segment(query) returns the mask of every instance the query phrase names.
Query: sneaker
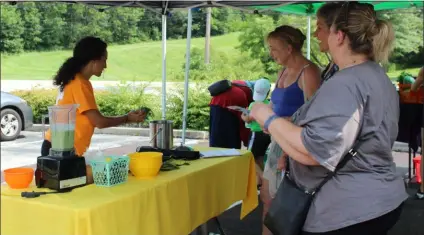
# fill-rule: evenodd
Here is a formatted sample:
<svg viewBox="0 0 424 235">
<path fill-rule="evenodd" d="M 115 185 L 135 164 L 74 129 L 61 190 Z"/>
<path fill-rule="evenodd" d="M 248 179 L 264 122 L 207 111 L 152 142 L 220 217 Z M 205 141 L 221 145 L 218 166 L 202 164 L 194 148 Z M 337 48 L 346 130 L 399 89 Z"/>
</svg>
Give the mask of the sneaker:
<svg viewBox="0 0 424 235">
<path fill-rule="evenodd" d="M 419 188 L 416 194 L 416 198 L 420 200 L 423 200 L 424 198 L 424 192 L 421 192 Z"/>
</svg>

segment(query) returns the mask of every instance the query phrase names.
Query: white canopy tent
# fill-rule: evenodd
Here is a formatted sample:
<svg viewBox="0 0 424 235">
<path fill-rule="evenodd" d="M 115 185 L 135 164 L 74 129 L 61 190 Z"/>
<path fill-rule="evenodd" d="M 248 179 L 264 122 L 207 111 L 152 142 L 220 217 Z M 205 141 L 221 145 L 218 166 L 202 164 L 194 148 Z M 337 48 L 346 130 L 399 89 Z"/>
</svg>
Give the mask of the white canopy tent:
<svg viewBox="0 0 424 235">
<path fill-rule="evenodd" d="M 184 145 L 186 136 L 189 82 L 190 60 L 191 39 L 192 25 L 192 9 L 202 7 L 226 7 L 251 13 L 258 14 L 264 11 L 268 11 L 281 6 L 297 3 L 296 2 L 274 1 L 224 1 L 217 0 L 213 1 L 83 1 L 85 2 L 68 1 L 66 2 L 90 5 L 105 6 L 105 8 L 100 8 L 97 10 L 104 11 L 116 7 L 141 7 L 152 11 L 162 15 L 162 98 L 162 119 L 166 120 L 166 51 L 166 43 L 167 39 L 166 35 L 167 29 L 167 17 L 170 10 L 175 9 L 188 9 L 187 26 L 187 36 L 186 59 L 185 73 L 184 90 L 183 124 L 182 137 L 182 145 Z M 265 9 L 258 10 L 251 8 L 258 6 L 272 6 Z M 310 28 L 308 31 L 308 52 L 310 47 Z"/>
<path fill-rule="evenodd" d="M 322 3 L 322 1 L 251 1 L 246 0 L 236 1 L 219 0 L 209 1 L 150 1 L 140 0 L 138 1 L 66 1 L 64 2 L 84 4 L 90 6 L 96 5 L 102 8 L 96 8 L 100 11 L 105 11 L 112 8 L 119 7 L 141 7 L 152 11 L 162 15 L 162 119 L 166 119 L 166 65 L 167 17 L 170 10 L 175 9 L 187 9 L 188 11 L 186 60 L 184 90 L 183 124 L 182 137 L 182 145 L 185 141 L 187 121 L 189 73 L 192 21 L 191 9 L 203 7 L 226 7 L 254 14 L 258 14 L 262 12 L 271 10 L 288 14 L 308 15 L 307 24 L 307 58 L 310 59 L 311 25 L 311 15 L 313 15 Z M 371 2 L 380 10 L 390 10 L 417 6 L 422 7 L 422 1 L 401 0 L 396 2 L 392 1 L 363 1 L 366 2 Z M 48 2 L 55 2 L 53 1 L 45 1 Z"/>
</svg>

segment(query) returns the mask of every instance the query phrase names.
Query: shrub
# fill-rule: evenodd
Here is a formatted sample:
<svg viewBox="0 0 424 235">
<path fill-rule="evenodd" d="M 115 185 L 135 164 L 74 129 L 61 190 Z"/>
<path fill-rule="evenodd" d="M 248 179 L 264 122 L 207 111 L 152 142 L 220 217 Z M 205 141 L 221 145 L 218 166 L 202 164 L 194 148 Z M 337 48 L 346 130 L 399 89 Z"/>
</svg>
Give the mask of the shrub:
<svg viewBox="0 0 424 235">
<path fill-rule="evenodd" d="M 207 85 L 203 83 L 194 85 L 189 88 L 188 104 L 187 115 L 187 129 L 202 130 L 208 130 L 209 126 L 209 108 L 210 96 L 206 89 Z M 174 121 L 174 128 L 178 129 L 182 128 L 183 111 L 184 97 L 184 90 L 182 86 L 176 88 L 168 95 L 167 104 L 167 118 Z"/>
<path fill-rule="evenodd" d="M 123 115 L 132 110 L 136 110 L 142 107 L 149 107 L 152 111 L 152 115 L 142 124 L 130 124 L 126 126 L 132 126 L 147 127 L 150 120 L 161 118 L 161 103 L 160 92 L 154 90 L 151 92 L 146 92 L 147 85 L 122 84 L 115 87 L 110 87 L 105 90 L 96 90 L 95 93 L 97 104 L 101 113 L 106 116 L 116 116 Z M 208 130 L 209 122 L 209 106 L 210 96 L 206 89 L 207 84 L 192 85 L 189 91 L 187 121 L 187 128 L 197 130 Z M 42 116 L 48 114 L 47 107 L 55 104 L 57 93 L 57 89 L 47 89 L 36 88 L 26 91 L 16 91 L 12 93 L 26 100 L 33 110 L 34 118 L 34 123 L 40 124 Z M 182 127 L 184 92 L 183 86 L 179 86 L 172 89 L 168 92 L 167 105 L 167 118 L 174 121 L 174 128 L 178 129 Z"/>
<path fill-rule="evenodd" d="M 100 91 L 95 91 L 96 100 L 100 111 L 103 115 L 108 116 L 116 116 L 123 115 L 133 110 L 137 110 L 143 107 L 147 107 L 152 110 L 152 114 L 142 126 L 148 126 L 148 121 L 155 118 L 159 118 L 160 112 L 160 101 L 156 94 L 149 93 L 145 93 L 147 85 L 136 85 L 128 83 L 114 87 L 110 87 L 106 90 Z M 136 126 L 140 126 L 137 123 Z"/>
<path fill-rule="evenodd" d="M 56 101 L 57 91 L 56 89 L 48 89 L 34 88 L 30 90 L 26 90 L 11 92 L 15 95 L 20 97 L 28 102 L 29 106 L 31 106 L 31 107 L 33 111 L 33 122 L 36 123 L 41 123 L 42 117 L 44 115 L 48 114 L 48 106 L 54 105 Z"/>
<path fill-rule="evenodd" d="M 136 110 L 142 107 L 147 107 L 151 109 L 153 114 L 148 120 L 158 117 L 160 106 L 158 102 L 157 95 L 153 94 L 146 94 L 145 91 L 146 86 L 136 86 L 128 84 L 122 84 L 116 87 L 111 87 L 106 90 L 96 90 L 95 93 L 97 104 L 101 113 L 106 116 L 116 116 L 123 115 L 132 110 Z M 47 107 L 55 104 L 57 93 L 57 89 L 45 89 L 36 88 L 26 91 L 16 91 L 12 93 L 26 100 L 33 110 L 34 117 L 33 119 L 34 123 L 41 123 L 42 115 L 48 114 L 48 110 Z M 147 125 L 148 121 L 144 123 Z"/>
</svg>

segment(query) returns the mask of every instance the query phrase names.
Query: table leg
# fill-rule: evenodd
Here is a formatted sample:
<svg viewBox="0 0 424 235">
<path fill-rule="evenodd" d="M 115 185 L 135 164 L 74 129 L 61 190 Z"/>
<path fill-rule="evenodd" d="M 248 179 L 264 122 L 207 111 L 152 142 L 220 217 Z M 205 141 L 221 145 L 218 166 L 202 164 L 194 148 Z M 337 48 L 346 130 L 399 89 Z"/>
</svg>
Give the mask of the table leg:
<svg viewBox="0 0 424 235">
<path fill-rule="evenodd" d="M 220 222 L 219 221 L 217 217 L 214 218 L 214 219 L 218 227 L 220 234 L 221 235 L 226 235 L 225 232 L 224 232 Z"/>
<path fill-rule="evenodd" d="M 200 235 L 208 235 L 209 234 L 208 231 L 207 227 L 207 223 L 205 223 L 201 225 L 200 228 Z"/>
</svg>

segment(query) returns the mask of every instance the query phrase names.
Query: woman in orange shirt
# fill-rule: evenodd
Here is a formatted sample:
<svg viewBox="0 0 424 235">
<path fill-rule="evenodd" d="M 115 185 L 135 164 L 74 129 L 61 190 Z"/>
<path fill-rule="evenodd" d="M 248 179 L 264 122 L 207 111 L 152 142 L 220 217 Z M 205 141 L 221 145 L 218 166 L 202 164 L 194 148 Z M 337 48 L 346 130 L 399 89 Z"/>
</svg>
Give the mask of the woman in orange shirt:
<svg viewBox="0 0 424 235">
<path fill-rule="evenodd" d="M 73 51 L 73 56 L 65 61 L 54 78 L 54 85 L 59 86 L 59 93 L 56 101 L 56 105 L 79 104 L 76 114 L 74 145 L 76 155 L 82 156 L 89 147 L 95 128 L 104 128 L 116 126 L 127 123 L 144 122 L 146 114 L 141 111 L 132 111 L 125 115 L 116 117 L 105 117 L 99 111 L 95 99 L 92 85 L 90 79 L 93 75 L 99 77 L 107 66 L 106 62 L 108 57 L 107 48 L 107 44 L 99 38 L 93 37 L 85 37 L 78 42 Z M 51 140 L 50 131 L 47 131 L 45 140 L 42 145 L 41 152 L 42 156 L 47 156 L 51 147 Z"/>
</svg>

